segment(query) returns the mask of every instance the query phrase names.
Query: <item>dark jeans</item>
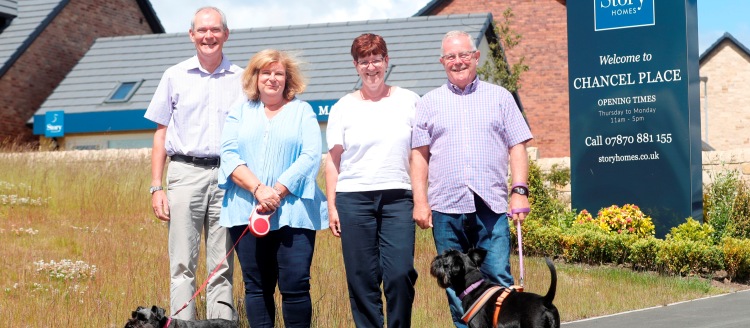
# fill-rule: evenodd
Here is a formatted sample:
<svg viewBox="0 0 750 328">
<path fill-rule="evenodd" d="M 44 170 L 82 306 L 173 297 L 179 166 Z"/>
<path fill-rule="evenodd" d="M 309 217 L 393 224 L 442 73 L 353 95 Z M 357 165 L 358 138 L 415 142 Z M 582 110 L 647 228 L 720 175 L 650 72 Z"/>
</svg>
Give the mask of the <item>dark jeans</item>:
<svg viewBox="0 0 750 328">
<path fill-rule="evenodd" d="M 506 213 L 498 214 L 493 212 L 484 202 L 481 198 L 475 195 L 474 199 L 476 212 L 461 214 L 449 214 L 433 211 L 433 232 L 437 253 L 442 254 L 445 250 L 454 249 L 464 252 L 473 247 L 487 249 L 487 254 L 480 270 L 491 282 L 510 287 L 513 283 L 513 278 L 510 269 L 510 233 Z M 447 288 L 446 291 L 454 325 L 460 328 L 467 327 L 461 319 L 464 313 L 460 300 L 451 288 Z"/>
<path fill-rule="evenodd" d="M 310 327 L 312 314 L 312 305 L 310 297 L 310 269 L 314 248 L 316 232 L 312 230 L 286 227 L 272 231 L 264 237 L 257 238 L 248 232 L 237 245 L 236 251 L 242 270 L 245 289 L 245 307 L 250 326 L 254 328 L 269 327 L 274 327 L 275 311 L 274 294 L 277 282 L 282 298 L 282 309 L 285 327 Z M 240 237 L 246 226 L 236 226 L 229 229 L 234 243 Z"/>
<path fill-rule="evenodd" d="M 383 306 L 380 286 L 382 281 L 387 307 L 386 312 L 388 327 L 410 327 L 412 308 L 415 292 L 414 288 L 418 275 L 414 267 L 415 224 L 412 217 L 413 205 L 412 191 L 395 189 L 363 192 L 340 192 L 336 194 L 336 207 L 338 211 L 341 227 L 342 248 L 353 318 L 357 327 L 384 327 Z"/>
</svg>

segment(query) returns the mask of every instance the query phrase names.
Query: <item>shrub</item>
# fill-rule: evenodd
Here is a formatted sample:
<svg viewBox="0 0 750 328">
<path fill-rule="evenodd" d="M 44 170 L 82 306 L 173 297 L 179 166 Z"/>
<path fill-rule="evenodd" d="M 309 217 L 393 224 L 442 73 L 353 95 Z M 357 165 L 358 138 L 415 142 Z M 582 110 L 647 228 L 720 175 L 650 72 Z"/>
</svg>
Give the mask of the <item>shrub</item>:
<svg viewBox="0 0 750 328">
<path fill-rule="evenodd" d="M 644 238 L 639 238 L 630 245 L 630 251 L 628 256 L 628 260 L 632 265 L 633 269 L 638 270 L 659 270 L 658 252 L 661 246 L 664 241 L 651 236 Z"/>
<path fill-rule="evenodd" d="M 750 186 L 746 183 L 738 183 L 735 200 L 733 207 L 731 218 L 733 225 L 733 237 L 742 238 L 750 238 Z"/>
<path fill-rule="evenodd" d="M 594 223 L 606 232 L 621 234 L 633 234 L 639 237 L 644 237 L 653 236 L 655 227 L 650 217 L 646 216 L 636 205 L 627 204 L 622 207 L 615 205 L 600 210 L 595 219 L 587 210 L 583 210 L 576 216 L 575 223 L 577 224 Z"/>
<path fill-rule="evenodd" d="M 580 262 L 590 264 L 601 264 L 611 261 L 607 254 L 608 233 L 596 228 L 592 225 L 577 225 L 568 230 L 561 236 L 562 252 L 562 257 L 569 262 Z"/>
<path fill-rule="evenodd" d="M 739 173 L 735 170 L 728 170 L 717 173 L 713 178 L 713 183 L 707 187 L 704 197 L 704 215 L 706 222 L 710 223 L 715 230 L 713 235 L 714 243 L 718 243 L 724 236 L 733 236 L 733 229 L 731 219 L 735 200 L 737 193 L 739 182 Z"/>
<path fill-rule="evenodd" d="M 746 278 L 750 272 L 750 240 L 746 239 L 739 239 L 730 237 L 726 237 L 722 240 L 721 247 L 723 254 L 723 259 L 724 267 L 730 279 L 733 280 L 736 278 Z"/>
<path fill-rule="evenodd" d="M 584 209 L 577 216 L 576 214 L 575 220 L 574 222 L 578 224 L 592 223 L 594 222 L 594 218 L 593 217 L 588 211 Z"/>
<path fill-rule="evenodd" d="M 700 242 L 708 242 L 713 244 L 713 236 L 715 231 L 711 225 L 707 223 L 702 224 L 690 217 L 685 220 L 686 222 L 670 229 L 670 233 L 666 235 L 666 239 L 679 240 L 684 240 Z"/>
<path fill-rule="evenodd" d="M 669 273 L 681 275 L 699 275 L 705 271 L 712 272 L 722 268 L 723 255 L 721 250 L 717 246 L 704 242 L 688 240 L 677 240 L 671 239 L 664 242 L 658 251 L 657 260 Z"/>
<path fill-rule="evenodd" d="M 554 256 L 562 253 L 561 236 L 563 232 L 562 228 L 554 225 L 549 225 L 538 219 L 526 219 L 522 225 L 523 243 L 523 248 L 524 254 L 540 256 Z M 514 248 L 517 244 L 517 236 L 516 229 L 510 220 L 513 243 Z"/>
<path fill-rule="evenodd" d="M 570 182 L 571 176 L 570 169 L 561 166 L 557 164 L 553 164 L 550 170 L 550 172 L 544 175 L 544 178 L 551 183 L 554 187 L 561 187 L 565 186 Z"/>
<path fill-rule="evenodd" d="M 558 191 L 550 184 L 545 181 L 545 176 L 536 162 L 531 161 L 529 164 L 529 175 L 528 179 L 529 193 L 529 200 L 532 210 L 528 217 L 533 218 L 537 218 L 546 221 L 556 222 L 562 216 L 564 216 L 567 210 L 567 205 L 560 200 Z"/>
</svg>

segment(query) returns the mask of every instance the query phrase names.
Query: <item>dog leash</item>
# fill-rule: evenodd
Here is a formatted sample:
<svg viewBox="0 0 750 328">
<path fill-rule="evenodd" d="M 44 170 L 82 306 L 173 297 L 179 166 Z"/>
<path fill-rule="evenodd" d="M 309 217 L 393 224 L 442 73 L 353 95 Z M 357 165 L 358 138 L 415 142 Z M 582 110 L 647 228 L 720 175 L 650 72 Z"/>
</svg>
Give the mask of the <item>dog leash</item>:
<svg viewBox="0 0 750 328">
<path fill-rule="evenodd" d="M 246 234 L 250 230 L 249 224 L 229 251 L 222 260 L 211 273 L 203 283 L 201 286 L 188 301 L 183 304 L 181 308 L 176 311 L 175 313 L 170 316 L 170 319 L 178 314 L 188 306 L 190 302 L 192 302 L 206 286 L 209 281 L 215 274 L 219 270 L 221 266 L 232 253 L 239 242 Z"/>
<path fill-rule="evenodd" d="M 207 284 L 220 268 L 221 266 L 232 253 L 240 241 L 247 233 L 249 231 L 258 237 L 261 237 L 268 233 L 270 229 L 270 224 L 268 224 L 268 219 L 275 211 L 265 214 L 259 214 L 257 208 L 256 208 L 250 218 L 248 226 L 246 228 L 229 251 L 220 262 L 190 299 L 178 310 L 169 318 L 171 322 L 171 317 L 175 316 L 187 307 L 200 293 L 205 288 Z M 264 226 L 261 222 L 266 223 L 264 231 L 257 231 L 258 226 Z"/>
<path fill-rule="evenodd" d="M 519 257 L 520 277 L 519 281 L 521 289 L 523 288 L 524 284 L 524 263 L 523 258 L 522 235 L 521 220 L 516 220 L 516 225 L 518 244 Z M 520 208 L 518 209 L 512 209 L 510 214 L 512 215 L 520 213 L 529 213 L 531 208 Z"/>
<path fill-rule="evenodd" d="M 252 232 L 255 236 L 260 237 L 265 236 L 270 229 L 270 224 L 268 224 L 268 217 L 277 211 L 275 210 L 266 214 L 259 214 L 257 207 L 250 216 L 250 221 L 245 229 L 229 251 L 221 261 L 206 279 L 198 290 L 196 290 L 192 297 L 178 310 L 170 316 L 170 320 L 188 306 L 203 290 L 211 279 L 219 270 L 224 263 L 237 246 L 248 231 Z M 261 230 L 257 231 L 259 227 Z"/>
</svg>

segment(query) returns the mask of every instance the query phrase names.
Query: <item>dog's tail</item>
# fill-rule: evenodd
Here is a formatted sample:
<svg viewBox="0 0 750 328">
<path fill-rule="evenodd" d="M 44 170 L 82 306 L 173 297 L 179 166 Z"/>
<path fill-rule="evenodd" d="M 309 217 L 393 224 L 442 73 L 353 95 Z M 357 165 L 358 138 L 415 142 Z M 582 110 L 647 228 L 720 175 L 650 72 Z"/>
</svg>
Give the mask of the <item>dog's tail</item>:
<svg viewBox="0 0 750 328">
<path fill-rule="evenodd" d="M 544 301 L 547 306 L 551 306 L 553 301 L 555 297 L 556 291 L 557 277 L 556 270 L 553 263 L 551 259 L 545 256 L 546 263 L 551 273 L 551 280 L 549 289 L 547 293 L 544 297 Z"/>
<path fill-rule="evenodd" d="M 239 320 L 239 316 L 237 312 L 234 307 L 230 304 L 226 302 L 222 301 L 217 301 L 218 303 L 223 304 L 227 306 L 232 310 L 233 316 L 233 320 L 234 322 L 238 322 Z"/>
</svg>

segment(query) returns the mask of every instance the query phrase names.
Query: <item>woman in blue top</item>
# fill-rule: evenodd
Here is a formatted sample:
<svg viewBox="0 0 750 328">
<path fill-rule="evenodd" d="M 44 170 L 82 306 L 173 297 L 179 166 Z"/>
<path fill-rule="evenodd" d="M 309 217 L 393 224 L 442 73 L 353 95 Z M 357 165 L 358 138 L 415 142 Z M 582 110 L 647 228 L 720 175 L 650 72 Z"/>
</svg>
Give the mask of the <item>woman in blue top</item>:
<svg viewBox="0 0 750 328">
<path fill-rule="evenodd" d="M 233 105 L 223 129 L 219 186 L 226 190 L 220 217 L 221 226 L 229 227 L 234 243 L 240 238 L 247 227 L 249 217 L 257 207 L 260 212 L 276 211 L 270 219 L 271 230 L 265 237 L 259 238 L 247 233 L 240 241 L 236 249 L 245 285 L 245 306 L 250 327 L 273 327 L 275 316 L 274 292 L 277 282 L 282 296 L 282 311 L 286 327 L 310 327 L 312 308 L 309 291 L 310 269 L 314 248 L 316 231 L 327 227 L 327 206 L 324 196 L 315 183 L 321 159 L 321 138 L 316 116 L 309 104 L 294 97 L 306 88 L 297 60 L 284 52 L 276 50 L 263 50 L 251 58 L 243 75 L 243 88 L 249 100 Z"/>
</svg>

